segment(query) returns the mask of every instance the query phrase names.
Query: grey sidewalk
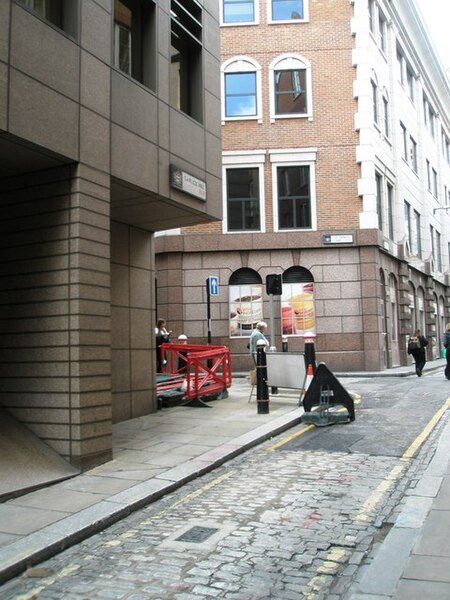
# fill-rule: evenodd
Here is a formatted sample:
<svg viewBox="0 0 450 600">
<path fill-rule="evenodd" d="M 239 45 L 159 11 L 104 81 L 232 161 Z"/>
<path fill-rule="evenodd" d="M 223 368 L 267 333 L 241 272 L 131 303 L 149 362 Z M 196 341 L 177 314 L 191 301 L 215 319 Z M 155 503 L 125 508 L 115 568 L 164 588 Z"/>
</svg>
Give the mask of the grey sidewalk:
<svg viewBox="0 0 450 600">
<path fill-rule="evenodd" d="M 253 446 L 299 423 L 303 410 L 298 404 L 298 392 L 282 390 L 279 396 L 271 396 L 269 415 L 258 415 L 255 400 L 248 402 L 250 387 L 243 377 L 235 376 L 228 399 L 211 402 L 211 408 L 174 407 L 114 426 L 114 460 L 83 474 L 0 504 L 0 582 L 45 559 L 68 546 L 102 529 L 140 507 L 159 498 Z M 413 508 L 413 514 L 419 505 L 422 510 L 414 528 L 404 524 L 401 531 L 414 530 L 407 535 L 407 551 L 403 559 L 407 560 L 419 533 L 433 527 L 437 513 L 446 515 L 446 526 L 437 527 L 440 543 L 448 543 L 450 482 L 447 458 L 449 448 L 448 427 L 441 439 L 433 468 L 418 488 L 424 489 Z M 413 368 L 409 366 L 384 372 L 384 376 L 413 376 Z M 369 373 L 336 373 L 339 378 L 352 377 L 381 375 Z M 427 371 L 443 369 L 444 361 L 438 360 L 427 364 Z M 399 563 L 397 571 L 392 574 L 391 587 L 400 576 L 404 564 Z M 365 598 L 366 591 L 362 589 L 352 600 Z M 366 599 L 398 597 L 384 594 L 372 596 Z M 396 540 L 388 536 L 384 543 L 395 546 Z M 415 598 L 410 593 L 397 598 Z M 448 598 L 444 596 L 429 596 L 429 598 Z M 371 566 L 377 568 L 375 559 Z"/>
</svg>

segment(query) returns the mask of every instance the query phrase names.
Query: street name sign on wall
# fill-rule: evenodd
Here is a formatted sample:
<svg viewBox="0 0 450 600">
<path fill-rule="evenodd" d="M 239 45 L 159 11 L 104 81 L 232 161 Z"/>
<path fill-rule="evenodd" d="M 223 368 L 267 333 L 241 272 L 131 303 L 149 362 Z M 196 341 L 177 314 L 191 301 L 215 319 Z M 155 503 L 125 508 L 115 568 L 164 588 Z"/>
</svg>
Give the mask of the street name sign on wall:
<svg viewBox="0 0 450 600">
<path fill-rule="evenodd" d="M 173 187 L 202 200 L 206 200 L 206 182 L 182 170 L 174 165 L 170 165 L 170 185 Z"/>
</svg>

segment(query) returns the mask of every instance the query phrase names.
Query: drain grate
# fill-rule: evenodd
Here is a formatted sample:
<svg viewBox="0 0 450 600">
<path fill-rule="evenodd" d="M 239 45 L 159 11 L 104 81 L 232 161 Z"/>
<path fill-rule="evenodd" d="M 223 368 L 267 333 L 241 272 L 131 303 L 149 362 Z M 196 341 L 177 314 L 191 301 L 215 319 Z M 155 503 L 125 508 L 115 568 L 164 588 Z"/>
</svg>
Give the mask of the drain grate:
<svg viewBox="0 0 450 600">
<path fill-rule="evenodd" d="M 195 526 L 190 529 L 177 538 L 176 537 L 176 541 L 200 544 L 207 540 L 211 536 L 219 530 L 218 528 L 206 527 L 199 526 Z"/>
</svg>

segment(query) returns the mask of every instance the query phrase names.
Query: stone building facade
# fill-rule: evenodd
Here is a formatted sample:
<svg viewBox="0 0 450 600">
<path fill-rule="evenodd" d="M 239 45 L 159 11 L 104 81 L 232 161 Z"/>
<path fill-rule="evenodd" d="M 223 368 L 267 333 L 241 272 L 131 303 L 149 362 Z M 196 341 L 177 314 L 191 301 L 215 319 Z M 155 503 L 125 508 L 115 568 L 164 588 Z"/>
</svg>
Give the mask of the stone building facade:
<svg viewBox="0 0 450 600">
<path fill-rule="evenodd" d="M 84 469 L 112 457 L 112 423 L 155 411 L 155 278 L 154 233 L 160 230 L 207 222 L 221 218 L 220 177 L 219 13 L 215 2 L 188 0 L 5 0 L 0 3 L 0 198 L 2 263 L 0 313 L 0 404 L 76 467 Z M 201 193 L 192 193 L 187 183 L 200 185 Z"/>
<path fill-rule="evenodd" d="M 450 84 L 422 25 L 414 2 L 375 0 L 328 1 L 310 0 L 251 0 L 238 4 L 221 0 L 222 173 L 223 222 L 174 230 L 156 239 L 158 311 L 195 341 L 204 341 L 207 335 L 205 279 L 212 274 L 220 277 L 220 294 L 212 300 L 212 339 L 230 346 L 235 371 L 250 367 L 247 344 L 251 329 L 260 317 L 269 322 L 274 336 L 270 344 L 280 350 L 284 336 L 290 350 L 302 350 L 305 336 L 315 335 L 316 357 L 337 371 L 382 370 L 407 363 L 406 339 L 417 326 L 429 337 L 428 360 L 440 356 L 440 340 L 449 316 L 450 194 Z M 267 292 L 266 275 L 282 274 L 283 294 L 271 297 Z"/>
</svg>

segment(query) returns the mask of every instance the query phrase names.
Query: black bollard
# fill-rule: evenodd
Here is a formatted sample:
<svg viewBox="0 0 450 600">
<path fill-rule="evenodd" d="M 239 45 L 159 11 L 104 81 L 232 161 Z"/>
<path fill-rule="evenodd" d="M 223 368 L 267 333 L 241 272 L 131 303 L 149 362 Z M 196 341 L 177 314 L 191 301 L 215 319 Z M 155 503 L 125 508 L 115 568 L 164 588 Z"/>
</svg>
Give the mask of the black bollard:
<svg viewBox="0 0 450 600">
<path fill-rule="evenodd" d="M 256 368 L 257 386 L 257 414 L 269 414 L 269 395 L 267 383 L 267 363 L 265 349 L 265 342 L 261 340 L 257 342 L 257 364 Z"/>
<path fill-rule="evenodd" d="M 306 334 L 304 338 L 304 354 L 305 364 L 306 370 L 310 364 L 311 366 L 312 364 L 313 374 L 315 374 L 317 366 L 316 361 L 314 339 L 315 336 Z"/>
</svg>

